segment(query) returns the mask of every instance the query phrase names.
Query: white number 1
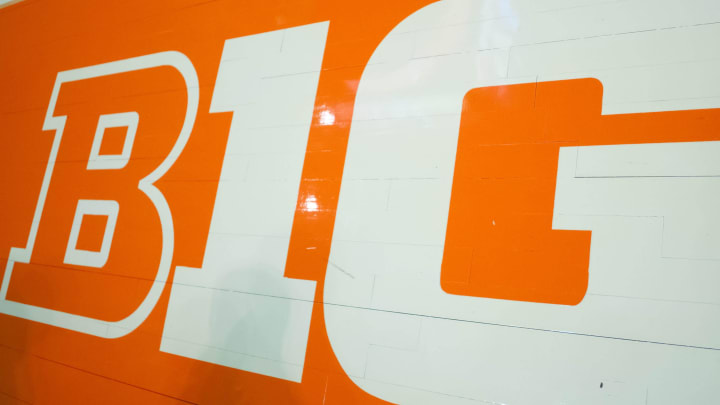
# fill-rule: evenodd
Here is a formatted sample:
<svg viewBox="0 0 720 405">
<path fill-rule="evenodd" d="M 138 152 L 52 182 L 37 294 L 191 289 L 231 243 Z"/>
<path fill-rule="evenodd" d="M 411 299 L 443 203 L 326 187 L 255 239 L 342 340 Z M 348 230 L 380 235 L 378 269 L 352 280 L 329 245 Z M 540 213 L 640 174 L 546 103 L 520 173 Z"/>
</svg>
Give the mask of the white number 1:
<svg viewBox="0 0 720 405">
<path fill-rule="evenodd" d="M 174 279 L 161 346 L 162 351 L 243 370 L 299 382 L 302 376 L 315 290 L 315 281 L 287 279 L 283 276 L 327 33 L 328 22 L 226 40 L 212 100 L 211 112 L 232 112 L 233 116 L 202 269 L 178 267 Z"/>
</svg>

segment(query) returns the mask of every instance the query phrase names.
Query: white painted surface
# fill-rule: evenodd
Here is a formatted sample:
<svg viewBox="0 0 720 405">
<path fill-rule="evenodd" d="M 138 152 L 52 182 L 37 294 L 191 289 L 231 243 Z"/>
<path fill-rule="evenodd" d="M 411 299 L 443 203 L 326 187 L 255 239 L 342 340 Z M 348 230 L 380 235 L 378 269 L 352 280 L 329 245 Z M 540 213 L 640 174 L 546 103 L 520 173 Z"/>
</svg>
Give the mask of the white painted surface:
<svg viewBox="0 0 720 405">
<path fill-rule="evenodd" d="M 720 402 L 720 169 L 719 142 L 571 147 L 560 149 L 553 228 L 593 230 L 589 289 L 581 305 L 570 307 L 447 295 L 440 288 L 440 271 L 463 95 L 475 87 L 592 77 L 604 83 L 603 114 L 620 114 L 720 107 L 720 1 L 711 0 L 446 0 L 429 5 L 406 19 L 383 40 L 367 66 L 358 91 L 322 304 L 314 303 L 315 282 L 283 278 L 283 273 L 328 26 L 327 22 L 227 40 L 213 92 L 211 112 L 232 112 L 233 118 L 202 269 L 177 267 L 160 350 L 194 359 L 295 382 L 301 382 L 313 305 L 322 305 L 331 345 L 344 371 L 365 391 L 393 402 L 429 404 L 712 404 Z M 168 206 L 159 203 L 165 243 L 171 243 L 148 299 L 136 314 L 118 325 L 1 300 L 1 312 L 102 337 L 120 337 L 141 325 L 164 289 L 172 251 L 172 219 Z M 190 62 L 181 57 L 180 69 L 190 90 L 185 134 L 189 134 L 197 102 L 198 82 Z M 0 296 L 6 293 L 13 260 L 28 261 L 47 186 L 45 182 L 28 245 L 12 250 Z M 151 186 L 176 160 L 187 137 L 181 138 L 176 149 L 144 185 L 156 202 L 162 199 Z M 61 75 L 107 75 L 125 66 L 128 60 L 65 72 Z M 53 117 L 53 101 L 44 128 L 57 130 L 55 152 L 62 132 L 62 117 Z M 182 55 L 169 52 L 132 59 L 166 62 Z M 332 111 L 320 112 L 320 125 L 336 125 Z"/>
<path fill-rule="evenodd" d="M 162 351 L 226 366 L 298 382 L 302 377 L 316 282 L 284 278 L 285 265 L 324 48 L 328 23 L 316 23 L 311 25 L 227 40 L 223 52 L 210 112 L 232 111 L 233 117 L 202 269 L 177 267 L 161 345 Z"/>
<path fill-rule="evenodd" d="M 333 348 L 343 368 L 366 392 L 397 403 L 628 404 L 712 403 L 720 397 L 720 294 L 720 264 L 718 260 L 720 179 L 706 176 L 716 173 L 715 143 L 686 143 L 670 152 L 671 146 L 633 145 L 561 149 L 555 205 L 554 229 L 593 230 L 588 294 L 580 305 L 572 307 L 448 295 L 441 290 L 439 280 L 463 95 L 474 87 L 587 77 L 599 78 L 604 86 L 603 112 L 607 114 L 720 107 L 720 81 L 715 67 L 720 54 L 717 44 L 720 4 L 706 1 L 673 2 L 622 1 L 554 2 L 445 0 L 428 6 L 403 21 L 379 46 L 364 73 L 357 96 L 324 291 L 325 320 Z M 413 43 L 413 55 L 394 52 L 399 46 Z"/>
<path fill-rule="evenodd" d="M 20 0 L 0 0 L 0 7 L 2 7 L 19 2 Z"/>
</svg>

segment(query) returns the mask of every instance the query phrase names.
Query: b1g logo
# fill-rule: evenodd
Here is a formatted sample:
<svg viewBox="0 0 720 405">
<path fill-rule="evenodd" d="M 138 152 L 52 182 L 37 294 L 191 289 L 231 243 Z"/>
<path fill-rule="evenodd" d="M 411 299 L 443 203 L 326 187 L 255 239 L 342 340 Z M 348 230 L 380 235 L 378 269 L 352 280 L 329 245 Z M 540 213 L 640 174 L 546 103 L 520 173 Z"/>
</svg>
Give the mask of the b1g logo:
<svg viewBox="0 0 720 405">
<path fill-rule="evenodd" d="M 714 350 L 712 334 L 675 333 L 671 322 L 646 332 L 641 321 L 665 312 L 657 304 L 605 306 L 581 305 L 588 289 L 592 230 L 605 226 L 556 215 L 571 204 L 556 198 L 560 194 L 592 213 L 593 193 L 577 191 L 578 154 L 596 151 L 582 147 L 717 140 L 718 110 L 602 115 L 603 86 L 597 79 L 547 80 L 481 76 L 508 71 L 505 51 L 441 53 L 437 48 L 454 46 L 421 34 L 409 45 L 397 38 L 422 26 L 461 14 L 463 1 L 433 3 L 406 19 L 379 44 L 359 83 L 321 304 L 316 302 L 316 281 L 286 277 L 286 264 L 296 212 L 311 216 L 335 202 L 320 201 L 300 184 L 314 111 L 318 125 L 334 125 L 334 111 L 315 105 L 329 23 L 324 22 L 226 40 L 213 89 L 200 88 L 192 61 L 180 52 L 168 51 L 58 73 L 43 127 L 55 135 L 26 247 L 12 248 L 2 282 L 0 312 L 99 337 L 118 338 L 135 330 L 151 313 L 168 282 L 176 249 L 178 214 L 168 201 L 162 179 L 181 156 L 197 121 L 212 113 L 232 116 L 201 266 L 176 266 L 160 347 L 164 352 L 297 382 L 301 382 L 313 306 L 323 305 L 328 338 L 343 369 L 362 388 L 385 399 L 402 402 L 412 397 L 407 386 L 420 387 L 440 380 L 444 365 L 459 366 L 462 387 L 474 387 L 474 369 L 462 361 L 469 354 L 492 357 L 482 345 L 485 334 L 503 342 L 505 332 L 481 328 L 504 322 L 524 331 L 550 329 L 596 338 L 603 327 L 629 340 Z M 388 392 L 366 377 L 370 354 L 388 359 L 382 375 L 409 379 Z M 544 361 L 523 362 L 531 353 L 506 345 L 502 358 L 545 379 Z M 393 60 L 399 42 L 421 53 L 413 60 Z M 481 24 L 458 28 L 463 38 L 481 38 L 484 32 Z M 577 355 L 556 341 L 546 343 L 567 358 Z M 213 93 L 206 112 L 199 107 L 200 91 Z M 691 309 L 677 309 L 672 320 L 690 319 Z M 428 62 L 421 52 L 429 49 L 446 57 Z M 627 320 L 621 329 L 613 329 L 613 316 Z M 590 356 L 608 349 L 598 344 Z M 246 332 L 236 330 L 239 318 Z"/>
</svg>

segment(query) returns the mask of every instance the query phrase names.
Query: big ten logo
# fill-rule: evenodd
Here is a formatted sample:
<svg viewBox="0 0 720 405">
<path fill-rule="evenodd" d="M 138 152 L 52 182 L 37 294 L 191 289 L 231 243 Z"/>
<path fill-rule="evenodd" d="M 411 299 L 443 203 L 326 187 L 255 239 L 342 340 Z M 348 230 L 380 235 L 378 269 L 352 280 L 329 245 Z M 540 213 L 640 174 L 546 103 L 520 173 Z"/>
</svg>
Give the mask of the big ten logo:
<svg viewBox="0 0 720 405">
<path fill-rule="evenodd" d="M 287 274 L 288 247 L 297 240 L 292 223 L 337 204 L 330 256 L 320 264 L 326 267 L 322 307 L 329 342 L 344 372 L 366 392 L 396 402 L 447 400 L 432 393 L 453 392 L 463 398 L 493 392 L 501 402 L 517 370 L 542 382 L 534 392 L 562 392 L 569 370 L 590 374 L 598 363 L 619 374 L 633 347 L 598 337 L 658 344 L 643 353 L 672 360 L 676 356 L 661 345 L 713 348 L 713 334 L 694 333 L 689 306 L 665 313 L 658 302 L 622 305 L 582 303 L 588 289 L 592 225 L 556 218 L 556 189 L 569 194 L 580 146 L 715 140 L 719 115 L 713 110 L 602 116 L 602 83 L 593 79 L 542 81 L 537 76 L 508 79 L 508 50 L 493 47 L 478 53 L 472 40 L 486 40 L 483 22 L 454 23 L 479 3 L 439 1 L 411 15 L 383 40 L 368 64 L 359 85 L 338 200 L 320 199 L 301 180 L 329 24 L 324 22 L 226 40 L 214 85 L 201 104 L 193 63 L 179 52 L 163 52 L 59 73 L 43 128 L 54 131 L 55 140 L 26 246 L 12 250 L 3 278 L 0 312 L 106 338 L 120 337 L 135 330 L 150 313 L 175 269 L 160 345 L 163 352 L 292 381 L 302 381 L 311 318 L 316 298 L 316 282 Z M 426 34 L 444 23 L 453 29 L 466 50 Z M 579 365 L 546 370 L 548 363 L 585 356 Z M 184 147 L 192 142 L 198 149 L 212 138 L 215 143 L 201 159 Z M 647 329 L 641 321 L 660 313 L 666 321 Z M 335 116 L 329 110 L 319 113 L 319 125 L 333 125 Z M 576 346 L 567 343 L 569 333 L 589 338 Z M 648 374 L 649 363 L 635 362 L 632 370 Z M 412 49 L 416 57 L 402 59 L 401 48 Z M 224 126 L 201 123 L 219 116 Z M 224 132 L 228 137 L 207 137 L 208 132 Z M 717 315 L 709 309 L 702 319 Z"/>
</svg>

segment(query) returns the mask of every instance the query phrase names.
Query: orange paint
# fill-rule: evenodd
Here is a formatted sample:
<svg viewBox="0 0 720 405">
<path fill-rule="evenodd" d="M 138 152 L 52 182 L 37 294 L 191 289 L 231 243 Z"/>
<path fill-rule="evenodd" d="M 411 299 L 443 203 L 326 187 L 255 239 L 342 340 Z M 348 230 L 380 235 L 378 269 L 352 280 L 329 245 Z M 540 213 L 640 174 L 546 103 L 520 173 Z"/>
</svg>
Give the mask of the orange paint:
<svg viewBox="0 0 720 405">
<path fill-rule="evenodd" d="M 80 231 L 77 242 L 76 247 L 78 249 L 97 252 L 100 251 L 104 234 L 108 220 L 107 216 L 95 215 L 85 215 L 82 220 Z"/>
<path fill-rule="evenodd" d="M 560 147 L 598 145 L 709 141 L 720 139 L 720 109 L 601 116 L 602 84 L 592 78 L 472 89 L 465 97 L 462 116 L 441 278 L 443 290 L 452 294 L 541 303 L 575 305 L 581 302 L 587 289 L 591 231 L 551 230 L 559 152 Z"/>
<path fill-rule="evenodd" d="M 56 2 L 28 0 L 0 10 L 0 40 L 4 63 L 0 64 L 0 127 L 0 150 L 2 199 L 0 245 L 0 272 L 4 271 L 9 247 L 25 245 L 54 133 L 41 131 L 55 77 L 61 71 L 162 51 L 177 50 L 191 58 L 200 82 L 200 102 L 195 126 L 181 157 L 157 184 L 171 207 L 175 228 L 175 253 L 172 266 L 201 267 L 231 115 L 208 113 L 223 46 L 227 39 L 329 20 L 330 25 L 285 275 L 317 281 L 316 302 L 322 302 L 324 277 L 356 88 L 368 58 L 391 28 L 431 0 L 341 2 L 296 0 L 276 2 L 223 0 L 207 2 L 198 0 L 98 2 L 75 0 Z M 44 214 L 32 263 L 14 272 L 8 298 L 112 321 L 127 315 L 152 284 L 160 239 L 156 218 L 136 189 L 138 176 L 156 165 L 167 153 L 167 147 L 177 133 L 178 115 L 185 105 L 184 92 L 179 92 L 178 76 L 170 69 L 155 69 L 68 84 L 64 112 L 73 128 L 68 127 L 64 147 L 48 196 L 48 217 Z M 358 389 L 336 361 L 325 330 L 322 304 L 314 307 L 302 384 L 295 383 L 159 352 L 159 348 L 170 289 L 167 285 L 159 302 L 144 324 L 124 338 L 107 340 L 0 314 L 0 403 L 15 401 L 35 403 L 166 403 L 361 404 L 383 403 Z M 61 264 L 76 198 L 102 198 L 106 195 L 122 199 L 109 267 L 102 270 Z M 99 113 L 143 109 L 129 166 L 114 173 L 88 173 L 84 167 Z M 315 196 L 319 211 L 302 211 L 302 203 L 307 195 Z M 336 117 L 333 125 L 322 124 L 319 113 L 329 108 Z M 117 141 L 100 152 L 113 154 L 122 148 Z M 120 91 L 128 97 L 112 97 Z M 123 257 L 112 259 L 116 250 Z"/>
<path fill-rule="evenodd" d="M 123 148 L 127 132 L 127 127 L 113 127 L 105 129 L 99 152 L 100 155 L 118 155 L 122 153 Z"/>
<path fill-rule="evenodd" d="M 285 276 L 317 281 L 315 302 L 322 302 L 323 288 L 356 90 L 364 67 L 377 45 L 396 24 L 432 0 L 366 1 L 294 0 L 276 1 L 182 0 L 103 2 L 29 0 L 0 10 L 0 42 L 4 60 L 0 65 L 0 146 L 2 205 L 0 212 L 0 273 L 11 246 L 25 246 L 53 135 L 41 129 L 55 77 L 60 71 L 167 50 L 179 50 L 190 58 L 199 76 L 200 102 L 195 126 L 181 157 L 157 184 L 169 203 L 175 223 L 175 251 L 172 266 L 201 267 L 231 116 L 208 113 L 224 41 L 232 38 L 329 20 L 330 26 L 296 210 Z M 559 146 L 711 140 L 720 122 L 720 116 L 715 110 L 600 117 L 601 88 L 596 82 L 587 80 L 475 89 L 466 95 L 442 275 L 442 288 L 455 294 L 530 301 L 574 304 L 581 300 L 586 288 L 590 232 L 550 231 Z M 161 240 L 156 217 L 137 189 L 137 181 L 164 159 L 177 134 L 186 102 L 179 76 L 167 67 L 67 84 L 57 110 L 69 117 L 31 264 L 15 266 L 8 299 L 108 320 L 119 320 L 134 309 L 153 283 Z M 0 314 L 0 403 L 167 403 L 362 404 L 382 403 L 356 387 L 337 362 L 326 333 L 322 304 L 314 306 L 302 383 L 295 383 L 180 357 L 158 351 L 171 287 L 167 285 L 159 302 L 146 321 L 134 332 L 120 339 L 107 340 Z M 117 199 L 122 202 L 112 249 L 123 253 L 102 270 L 61 264 L 76 203 L 78 198 Z M 90 173 L 85 168 L 98 114 L 136 110 L 142 115 L 130 163 L 122 170 Z M 87 217 L 77 247 L 97 249 L 104 223 Z M 109 130 L 100 153 L 120 153 L 125 132 L 122 128 Z M 332 126 L 323 121 L 324 110 L 334 114 Z M 313 198 L 318 209 L 307 210 L 307 199 Z"/>
</svg>

